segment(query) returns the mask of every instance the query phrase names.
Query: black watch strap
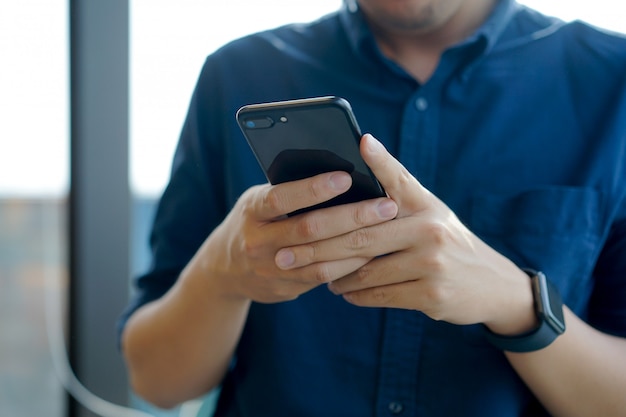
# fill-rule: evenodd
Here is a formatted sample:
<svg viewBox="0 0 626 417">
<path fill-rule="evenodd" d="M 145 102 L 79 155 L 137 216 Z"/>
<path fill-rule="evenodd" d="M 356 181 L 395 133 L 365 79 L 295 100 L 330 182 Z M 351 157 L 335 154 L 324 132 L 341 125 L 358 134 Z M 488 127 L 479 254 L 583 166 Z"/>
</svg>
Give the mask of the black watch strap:
<svg viewBox="0 0 626 417">
<path fill-rule="evenodd" d="M 562 302 L 560 295 L 556 289 L 547 279 L 543 273 L 527 269 L 524 270 L 532 280 L 535 309 L 539 323 L 538 327 L 528 332 L 513 336 L 499 335 L 492 332 L 484 325 L 485 336 L 490 343 L 499 349 L 512 352 L 530 352 L 542 349 L 549 345 L 561 334 L 565 331 L 565 324 L 563 315 Z"/>
</svg>

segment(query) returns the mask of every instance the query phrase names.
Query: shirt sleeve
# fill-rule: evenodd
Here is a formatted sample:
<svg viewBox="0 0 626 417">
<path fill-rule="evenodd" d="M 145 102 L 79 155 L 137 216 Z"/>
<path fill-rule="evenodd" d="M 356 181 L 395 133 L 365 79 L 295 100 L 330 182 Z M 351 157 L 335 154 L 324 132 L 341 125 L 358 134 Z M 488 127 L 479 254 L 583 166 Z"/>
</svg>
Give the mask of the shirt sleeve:
<svg viewBox="0 0 626 417">
<path fill-rule="evenodd" d="M 210 115 L 215 114 L 210 110 L 216 105 L 210 102 L 211 77 L 209 64 L 205 63 L 192 97 L 173 160 L 169 182 L 159 201 L 150 236 L 151 263 L 148 271 L 134 280 L 135 287 L 131 301 L 117 323 L 118 334 L 119 338 L 128 319 L 138 308 L 164 295 L 175 283 L 180 273 L 206 238 L 225 215 L 224 199 L 219 197 L 224 193 L 221 177 L 221 158 L 211 157 L 220 154 L 217 124 Z"/>
</svg>

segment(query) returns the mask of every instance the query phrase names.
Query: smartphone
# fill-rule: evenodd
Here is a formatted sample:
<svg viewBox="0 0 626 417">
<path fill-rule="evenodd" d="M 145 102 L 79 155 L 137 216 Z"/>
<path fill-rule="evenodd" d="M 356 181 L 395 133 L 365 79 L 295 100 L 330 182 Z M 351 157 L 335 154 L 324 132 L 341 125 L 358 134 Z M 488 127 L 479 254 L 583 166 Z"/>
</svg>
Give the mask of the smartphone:
<svg viewBox="0 0 626 417">
<path fill-rule="evenodd" d="M 359 144 L 362 135 L 348 101 L 340 97 L 329 96 L 247 105 L 242 107 L 237 111 L 236 118 L 241 129 L 269 182 L 275 184 L 302 179 L 330 171 L 346 171 L 352 176 L 352 186 L 348 191 L 326 202 L 291 213 L 291 215 L 315 209 L 386 196 L 382 187 L 360 155 Z"/>
</svg>

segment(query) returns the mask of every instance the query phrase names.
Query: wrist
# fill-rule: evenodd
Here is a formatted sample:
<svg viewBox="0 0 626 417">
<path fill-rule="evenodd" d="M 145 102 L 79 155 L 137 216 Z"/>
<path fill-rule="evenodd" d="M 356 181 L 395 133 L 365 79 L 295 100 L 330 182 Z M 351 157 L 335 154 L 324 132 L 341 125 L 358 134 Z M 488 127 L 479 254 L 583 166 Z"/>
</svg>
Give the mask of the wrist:
<svg viewBox="0 0 626 417">
<path fill-rule="evenodd" d="M 497 334 L 485 327 L 485 335 L 488 341 L 498 349 L 513 352 L 530 352 L 539 350 L 548 346 L 560 335 L 565 331 L 565 325 L 562 299 L 556 287 L 550 283 L 542 272 L 531 270 L 524 270 L 530 279 L 533 298 L 533 304 L 537 325 L 529 331 L 514 335 L 506 334 Z"/>
<path fill-rule="evenodd" d="M 250 299 L 241 292 L 235 284 L 239 281 L 234 279 L 232 275 L 225 272 L 226 268 L 220 268 L 220 264 L 215 261 L 213 253 L 208 247 L 207 241 L 199 250 L 182 272 L 179 280 L 187 289 L 187 291 L 191 297 L 199 297 L 202 303 L 213 302 L 235 304 L 250 304 Z"/>
<path fill-rule="evenodd" d="M 508 336 L 522 334 L 528 332 L 537 327 L 538 321 L 534 306 L 534 300 L 531 282 L 526 273 L 518 269 L 519 273 L 515 276 L 514 285 L 510 285 L 507 292 L 509 296 L 503 298 L 501 306 L 495 314 L 494 318 L 483 323 L 492 333 Z"/>
</svg>

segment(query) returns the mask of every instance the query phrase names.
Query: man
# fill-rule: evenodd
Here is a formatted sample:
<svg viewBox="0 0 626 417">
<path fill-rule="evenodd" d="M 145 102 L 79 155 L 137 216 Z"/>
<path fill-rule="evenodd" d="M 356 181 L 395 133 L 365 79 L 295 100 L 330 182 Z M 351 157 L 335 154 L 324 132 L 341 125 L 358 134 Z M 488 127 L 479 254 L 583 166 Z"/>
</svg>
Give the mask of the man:
<svg viewBox="0 0 626 417">
<path fill-rule="evenodd" d="M 138 295 L 123 323 L 122 345 L 134 389 L 149 401 L 166 408 L 222 385 L 216 416 L 382 416 L 618 416 L 626 413 L 626 169 L 626 40 L 579 23 L 564 24 L 507 0 L 360 0 L 312 24 L 285 27 L 237 40 L 209 57 L 200 76 L 174 161 L 171 180 L 159 206 L 151 241 L 155 257 L 151 271 L 137 281 Z M 284 214 L 330 199 L 351 187 L 348 173 L 335 172 L 277 186 L 259 185 L 265 181 L 233 118 L 243 104 L 336 94 L 350 100 L 364 132 L 360 151 L 389 197 L 318 210 L 288 218 Z"/>
</svg>

